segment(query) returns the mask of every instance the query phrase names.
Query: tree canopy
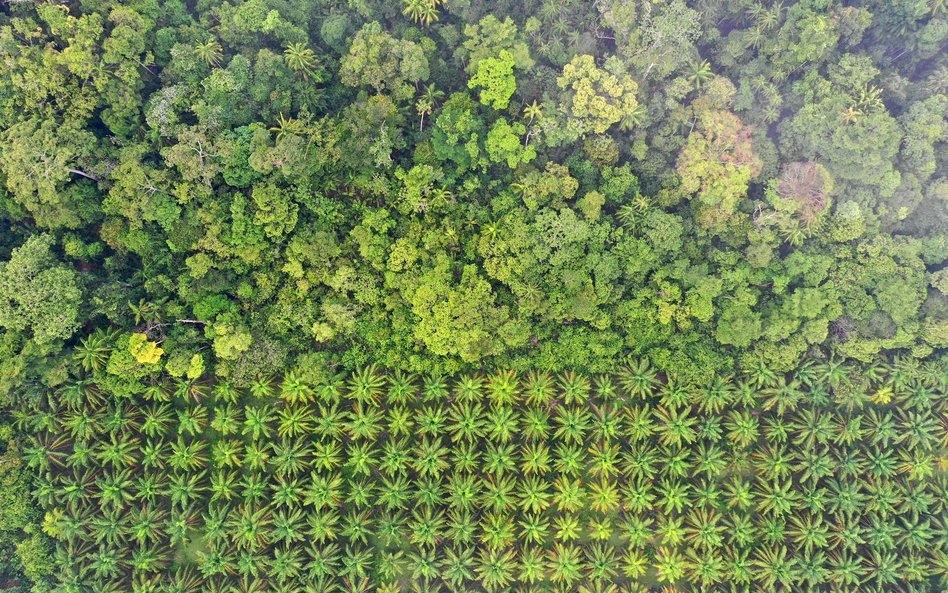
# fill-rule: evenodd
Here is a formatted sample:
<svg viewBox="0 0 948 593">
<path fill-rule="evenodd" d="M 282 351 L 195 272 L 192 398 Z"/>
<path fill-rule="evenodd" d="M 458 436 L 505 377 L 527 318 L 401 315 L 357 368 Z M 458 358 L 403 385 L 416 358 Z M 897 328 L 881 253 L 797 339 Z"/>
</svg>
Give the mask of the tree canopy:
<svg viewBox="0 0 948 593">
<path fill-rule="evenodd" d="M 948 4 L 940 0 L 387 0 L 111 0 L 0 3 L 0 589 L 16 592 L 437 591 L 635 593 L 646 591 L 944 591 L 944 400 L 948 315 Z"/>
</svg>

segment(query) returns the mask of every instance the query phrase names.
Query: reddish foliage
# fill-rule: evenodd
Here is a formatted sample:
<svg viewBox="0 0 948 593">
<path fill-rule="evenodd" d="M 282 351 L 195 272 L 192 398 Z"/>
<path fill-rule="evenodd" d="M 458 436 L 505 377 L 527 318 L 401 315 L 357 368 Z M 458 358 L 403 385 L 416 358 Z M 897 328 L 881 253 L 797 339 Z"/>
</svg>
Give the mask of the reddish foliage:
<svg viewBox="0 0 948 593">
<path fill-rule="evenodd" d="M 794 200 L 801 203 L 800 216 L 802 221 L 808 225 L 814 222 L 827 205 L 827 177 L 824 169 L 815 163 L 805 162 L 794 162 L 788 164 L 784 169 L 778 181 L 777 190 L 781 197 Z"/>
</svg>

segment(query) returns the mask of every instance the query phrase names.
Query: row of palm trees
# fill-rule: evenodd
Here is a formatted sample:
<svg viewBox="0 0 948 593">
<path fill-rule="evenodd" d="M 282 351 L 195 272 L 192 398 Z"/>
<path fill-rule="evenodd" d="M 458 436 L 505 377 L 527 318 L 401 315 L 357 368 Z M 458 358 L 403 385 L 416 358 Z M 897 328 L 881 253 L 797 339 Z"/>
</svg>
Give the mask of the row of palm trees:
<svg viewBox="0 0 948 593">
<path fill-rule="evenodd" d="M 76 351 L 80 379 L 41 398 L 41 405 L 20 417 L 20 427 L 36 435 L 23 455 L 36 474 L 34 495 L 47 512 L 43 528 L 55 538 L 64 587 L 71 590 L 430 591 L 637 591 L 659 585 L 686 590 L 939 591 L 947 572 L 944 378 L 938 369 L 901 362 L 859 368 L 831 361 L 803 367 L 791 377 L 756 372 L 699 386 L 679 384 L 643 362 L 632 362 L 614 376 L 504 372 L 456 377 L 387 374 L 371 367 L 311 384 L 302 372 L 237 387 L 225 382 L 162 380 L 133 397 L 117 398 L 100 386 L 109 344 L 92 336 Z"/>
</svg>

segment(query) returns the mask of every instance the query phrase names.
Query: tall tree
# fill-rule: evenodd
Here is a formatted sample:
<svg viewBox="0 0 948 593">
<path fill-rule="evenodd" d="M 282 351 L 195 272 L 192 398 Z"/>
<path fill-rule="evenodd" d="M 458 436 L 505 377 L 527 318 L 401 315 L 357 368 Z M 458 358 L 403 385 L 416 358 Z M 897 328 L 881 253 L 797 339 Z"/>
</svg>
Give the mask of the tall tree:
<svg viewBox="0 0 948 593">
<path fill-rule="evenodd" d="M 69 338 L 79 326 L 78 319 L 82 296 L 76 272 L 59 263 L 52 251 L 53 237 L 47 234 L 31 236 L 23 245 L 13 250 L 10 261 L 0 262 L 0 325 L 10 330 L 27 331 L 36 342 L 45 343 Z"/>
<path fill-rule="evenodd" d="M 67 122 L 60 125 L 56 120 L 31 118 L 11 126 L 0 136 L 0 167 L 6 178 L 6 184 L 16 202 L 28 211 L 39 226 L 47 228 L 76 228 L 95 219 L 97 207 L 93 183 L 98 181 L 98 176 L 90 167 L 96 144 L 96 137 L 85 129 L 79 129 Z"/>
<path fill-rule="evenodd" d="M 561 108 L 567 115 L 569 128 L 577 134 L 597 133 L 602 134 L 625 116 L 635 111 L 638 104 L 636 97 L 638 86 L 622 69 L 621 61 L 610 59 L 605 69 L 598 68 L 592 55 L 582 55 L 575 57 L 564 66 L 562 74 L 557 80 L 557 84 L 564 91 Z"/>
<path fill-rule="evenodd" d="M 681 189 L 694 197 L 698 221 L 706 227 L 714 227 L 729 220 L 733 214 L 739 200 L 746 194 L 749 182 L 760 172 L 762 164 L 758 155 L 754 152 L 749 129 L 742 125 L 740 118 L 728 111 L 708 110 L 698 114 L 698 128 L 689 138 L 678 159 L 677 170 L 681 178 Z"/>
</svg>

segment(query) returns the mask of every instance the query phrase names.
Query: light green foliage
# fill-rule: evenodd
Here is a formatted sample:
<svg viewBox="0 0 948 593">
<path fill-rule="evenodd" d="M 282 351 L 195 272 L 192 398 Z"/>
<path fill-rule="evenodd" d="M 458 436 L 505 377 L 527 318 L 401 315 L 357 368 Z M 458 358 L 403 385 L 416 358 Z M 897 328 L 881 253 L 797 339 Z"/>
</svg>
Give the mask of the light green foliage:
<svg viewBox="0 0 948 593">
<path fill-rule="evenodd" d="M 520 70 L 531 70 L 535 63 L 530 54 L 530 48 L 519 33 L 516 24 L 509 16 L 499 19 L 494 14 L 489 14 L 476 23 L 464 24 L 464 34 L 467 39 L 463 43 L 468 72 L 476 73 L 483 60 L 496 57 L 502 52 L 508 52 L 514 64 Z"/>
<path fill-rule="evenodd" d="M 164 352 L 162 348 L 158 347 L 157 343 L 149 340 L 146 334 L 142 333 L 132 333 L 128 342 L 129 351 L 138 362 L 144 365 L 154 365 L 159 362 Z"/>
<path fill-rule="evenodd" d="M 478 247 L 488 274 L 507 285 L 517 297 L 521 311 L 553 320 L 566 321 L 582 320 L 603 331 L 611 324 L 607 306 L 622 292 L 618 282 L 621 272 L 619 260 L 604 247 L 609 239 L 608 227 L 601 224 L 593 225 L 570 208 L 562 207 L 558 210 L 543 207 L 534 212 L 520 208 L 511 211 L 482 235 Z M 569 193 L 553 198 L 560 200 L 570 199 L 575 188 L 565 184 Z M 541 241 L 532 241 L 531 237 L 540 237 Z"/>
<path fill-rule="evenodd" d="M 101 93 L 100 99 L 106 106 L 99 117 L 112 133 L 124 137 L 132 135 L 140 124 L 140 109 L 142 101 L 139 91 L 142 86 L 141 75 L 143 67 L 149 67 L 154 57 L 147 51 L 146 42 L 154 26 L 154 21 L 131 8 L 118 6 L 112 9 L 107 16 L 111 27 L 108 36 L 103 42 L 102 64 L 108 66 L 110 73 L 98 78 L 97 85 Z"/>
<path fill-rule="evenodd" d="M 70 338 L 79 326 L 79 311 L 82 301 L 82 294 L 76 273 L 58 262 L 52 251 L 53 239 L 49 234 L 33 235 L 22 245 L 14 249 L 9 260 L 0 263 L 0 325 L 8 330 L 28 332 L 36 342 L 43 343 Z"/>
<path fill-rule="evenodd" d="M 584 195 L 581 199 L 577 201 L 577 207 L 589 221 L 595 221 L 600 215 L 601 210 L 606 200 L 602 194 L 596 191 L 590 191 Z"/>
<path fill-rule="evenodd" d="M 337 132 L 340 137 L 338 146 L 326 147 L 336 150 L 340 156 L 344 155 L 343 165 L 359 177 L 372 178 L 378 169 L 390 167 L 393 162 L 393 152 L 404 147 L 402 129 L 404 119 L 397 106 L 390 97 L 383 95 L 376 95 L 363 100 L 356 101 L 347 107 L 343 119 Z M 300 152 L 305 155 L 306 142 L 300 139 L 299 146 Z"/>
<path fill-rule="evenodd" d="M 170 375 L 176 377 L 186 377 L 192 380 L 200 379 L 206 373 L 206 368 L 203 356 L 200 354 L 194 354 L 189 357 L 186 351 L 181 350 L 169 357 L 165 364 L 165 371 Z"/>
<path fill-rule="evenodd" d="M 496 305 L 490 283 L 480 276 L 474 266 L 467 266 L 462 270 L 460 282 L 454 285 L 446 269 L 432 269 L 420 278 L 421 282 L 410 296 L 412 310 L 418 320 L 414 334 L 434 353 L 442 356 L 455 354 L 467 362 L 473 362 L 503 350 L 506 346 L 496 333 L 508 322 L 507 308 Z"/>
<path fill-rule="evenodd" d="M 254 208 L 254 223 L 262 227 L 266 236 L 270 238 L 281 238 L 293 230 L 298 220 L 298 206 L 294 203 L 286 190 L 270 184 L 263 186 L 255 186 L 251 192 Z"/>
<path fill-rule="evenodd" d="M 205 332 L 207 337 L 213 340 L 213 344 L 215 355 L 222 360 L 231 360 L 236 358 L 250 347 L 252 340 L 250 333 L 244 328 L 226 318 L 208 326 Z"/>
<path fill-rule="evenodd" d="M 521 123 L 517 122 L 511 125 L 504 119 L 498 119 L 487 134 L 485 146 L 490 162 L 505 162 L 509 168 L 515 169 L 521 164 L 528 163 L 536 157 L 536 150 L 531 146 L 524 147 L 520 137 L 526 133 L 526 127 Z"/>
<path fill-rule="evenodd" d="M 481 60 L 475 73 L 468 82 L 468 88 L 475 89 L 480 88 L 479 96 L 482 104 L 491 106 L 495 109 L 502 110 L 507 108 L 510 98 L 516 90 L 516 80 L 513 74 L 514 61 L 512 56 L 507 50 L 501 50 L 498 57 L 490 57 Z"/>
<path fill-rule="evenodd" d="M 349 16 L 343 13 L 337 13 L 329 16 L 324 20 L 320 28 L 320 38 L 329 46 L 341 54 L 345 52 L 347 37 L 351 31 L 350 26 L 351 25 Z"/>
<path fill-rule="evenodd" d="M 199 354 L 194 354 L 189 361 L 189 363 L 186 372 L 187 377 L 192 380 L 196 380 L 200 378 L 204 375 L 206 370 L 205 363 L 203 356 Z"/>
<path fill-rule="evenodd" d="M 948 297 L 948 268 L 932 273 L 930 276 L 930 285 L 936 289 L 944 295 Z"/>
<path fill-rule="evenodd" d="M 554 208 L 560 208 L 575 195 L 579 187 L 578 181 L 570 175 L 570 170 L 565 166 L 553 163 L 548 163 L 543 171 L 531 171 L 523 178 L 518 181 L 515 188 L 528 209 L 535 210 L 543 206 L 550 206 Z"/>
<path fill-rule="evenodd" d="M 152 361 L 147 359 L 143 362 L 134 357 L 133 348 L 138 352 L 144 344 L 141 338 L 135 338 L 136 335 L 146 337 L 138 332 L 127 332 L 119 336 L 115 341 L 114 345 L 103 352 L 107 357 L 102 369 L 106 372 L 102 375 L 101 380 L 108 385 L 111 390 L 118 394 L 129 395 L 136 392 L 140 392 L 144 387 L 143 381 L 155 376 L 163 369 L 159 360 Z"/>
<path fill-rule="evenodd" d="M 589 55 L 575 56 L 563 69 L 562 75 L 557 78 L 557 85 L 565 91 L 561 108 L 568 116 L 568 127 L 578 134 L 595 133 L 602 134 L 625 116 L 633 112 L 638 104 L 636 97 L 638 86 L 634 80 L 623 72 L 614 73 L 610 71 L 622 66 L 616 61 L 611 61 L 612 69 L 603 70 L 597 66 L 593 57 Z"/>
</svg>

